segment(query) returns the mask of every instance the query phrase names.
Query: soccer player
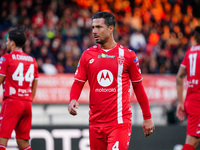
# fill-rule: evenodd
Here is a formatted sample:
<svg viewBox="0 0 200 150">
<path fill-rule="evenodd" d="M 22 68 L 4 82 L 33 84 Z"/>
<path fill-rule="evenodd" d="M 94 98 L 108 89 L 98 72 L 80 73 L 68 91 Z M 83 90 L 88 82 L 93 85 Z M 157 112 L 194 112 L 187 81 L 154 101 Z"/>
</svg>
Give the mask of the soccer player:
<svg viewBox="0 0 200 150">
<path fill-rule="evenodd" d="M 22 50 L 23 45 L 25 44 L 26 38 L 22 30 L 18 29 L 14 29 L 9 32 L 8 35 L 6 44 L 8 53 L 4 54 L 0 59 L 0 82 L 3 86 L 3 102 L 1 111 L 0 116 L 0 150 L 6 150 L 8 139 L 10 139 L 12 131 L 15 130 L 17 143 L 20 150 L 31 150 L 30 143 L 29 145 L 30 134 L 32 115 L 32 99 L 34 98 L 36 90 L 38 75 L 38 66 L 34 58 L 25 54 Z"/>
<path fill-rule="evenodd" d="M 196 43 L 196 45 L 188 49 L 180 66 L 177 76 L 176 81 L 178 100 L 177 112 L 176 113 L 177 117 L 182 121 L 183 121 L 186 115 L 188 120 L 187 127 L 187 134 L 185 143 L 182 149 L 183 150 L 193 150 L 198 146 L 200 139 L 200 25 L 195 28 L 194 36 Z M 187 74 L 187 86 L 188 84 L 186 99 L 185 97 L 185 101 L 184 102 L 183 94 L 184 82 L 184 78 Z"/>
<path fill-rule="evenodd" d="M 91 150 L 127 150 L 128 148 L 132 129 L 131 122 L 132 113 L 130 103 L 130 79 L 135 93 L 142 109 L 144 119 L 143 128 L 145 136 L 149 136 L 154 130 L 154 125 L 151 118 L 148 99 L 143 87 L 142 81 L 142 77 L 137 56 L 134 52 L 116 43 L 113 37 L 113 33 L 115 26 L 115 18 L 111 13 L 105 12 L 99 12 L 93 16 L 92 27 L 92 32 L 97 44 L 85 51 L 82 55 L 75 74 L 75 79 L 70 92 L 70 103 L 68 106 L 69 113 L 73 115 L 77 115 L 78 101 L 81 92 L 85 82 L 88 80 L 90 87 L 90 94 L 89 105 L 90 109 L 89 114 L 89 132 L 90 146 Z"/>
</svg>

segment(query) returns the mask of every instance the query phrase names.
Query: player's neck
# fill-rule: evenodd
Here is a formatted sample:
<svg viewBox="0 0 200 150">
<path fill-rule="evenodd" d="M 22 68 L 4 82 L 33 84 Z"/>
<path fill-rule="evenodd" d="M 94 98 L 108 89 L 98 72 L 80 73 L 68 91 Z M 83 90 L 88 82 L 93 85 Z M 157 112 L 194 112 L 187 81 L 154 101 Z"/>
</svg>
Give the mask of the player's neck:
<svg viewBox="0 0 200 150">
<path fill-rule="evenodd" d="M 12 53 L 14 51 L 22 51 L 22 48 L 20 47 L 13 47 L 12 49 Z"/>
<path fill-rule="evenodd" d="M 111 49 L 115 47 L 117 43 L 113 40 L 112 42 L 107 42 L 103 44 L 100 44 L 101 49 L 106 49 L 104 50 L 108 49 Z"/>
</svg>

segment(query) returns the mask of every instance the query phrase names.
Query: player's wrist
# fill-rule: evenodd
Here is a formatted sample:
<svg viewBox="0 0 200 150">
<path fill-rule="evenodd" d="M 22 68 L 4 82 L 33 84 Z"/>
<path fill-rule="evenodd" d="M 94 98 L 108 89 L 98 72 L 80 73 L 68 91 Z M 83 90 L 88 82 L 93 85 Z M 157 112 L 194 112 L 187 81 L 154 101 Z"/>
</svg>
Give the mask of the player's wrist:
<svg viewBox="0 0 200 150">
<path fill-rule="evenodd" d="M 143 116 L 144 121 L 145 120 L 153 118 L 151 116 L 151 115 L 152 114 Z"/>
<path fill-rule="evenodd" d="M 70 99 L 70 102 L 74 101 L 78 101 L 75 99 Z"/>
<path fill-rule="evenodd" d="M 182 101 L 178 102 L 178 105 L 184 105 L 184 103 L 185 102 Z"/>
</svg>

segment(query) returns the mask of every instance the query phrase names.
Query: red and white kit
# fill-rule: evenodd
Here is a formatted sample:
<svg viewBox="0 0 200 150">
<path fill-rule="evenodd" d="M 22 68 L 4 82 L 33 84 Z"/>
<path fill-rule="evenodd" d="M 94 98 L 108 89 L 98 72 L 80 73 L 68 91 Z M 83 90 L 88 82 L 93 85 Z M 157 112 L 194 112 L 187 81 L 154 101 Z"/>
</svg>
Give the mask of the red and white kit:
<svg viewBox="0 0 200 150">
<path fill-rule="evenodd" d="M 197 46 L 193 46 L 189 49 L 187 51 L 183 60 L 181 64 L 181 66 L 186 68 L 187 76 L 187 87 L 188 85 L 187 94 L 185 100 L 185 109 L 187 116 L 188 120 L 187 133 L 189 135 L 200 137 L 200 45 L 195 45 Z"/>
<path fill-rule="evenodd" d="M 35 59 L 21 51 L 16 50 L 8 54 L 4 54 L 0 59 L 0 74 L 1 76 L 5 76 L 5 79 L 3 85 L 3 103 L 1 112 L 0 117 L 0 137 L 10 138 L 11 134 L 11 132 L 12 132 L 14 128 L 16 132 L 16 138 L 29 139 L 29 134 L 31 126 L 31 119 L 32 115 L 31 111 L 32 95 L 32 81 L 38 78 L 38 66 Z"/>
<path fill-rule="evenodd" d="M 133 51 L 126 48 L 118 44 L 114 48 L 107 50 L 102 50 L 98 44 L 90 48 L 83 53 L 76 71 L 74 84 L 72 86 L 70 96 L 70 100 L 77 100 L 79 97 L 84 83 L 88 80 L 90 87 L 90 100 L 89 104 L 90 108 L 89 116 L 89 128 L 90 146 L 91 150 L 99 150 L 106 149 L 111 150 L 116 150 L 120 149 L 127 150 L 129 144 L 131 133 L 131 119 L 132 115 L 130 103 L 130 79 L 134 87 L 134 91 L 137 97 L 139 102 L 142 109 L 144 119 L 150 119 L 151 115 L 149 107 L 148 99 L 142 85 L 142 77 L 137 56 Z"/>
<path fill-rule="evenodd" d="M 115 47 L 108 51 L 101 49 L 99 45 L 96 45 L 90 48 L 83 53 L 79 63 L 78 68 L 75 74 L 75 79 L 79 81 L 84 82 L 88 80 L 90 87 L 90 113 L 89 111 L 90 116 L 89 120 L 90 126 L 107 126 L 114 125 L 122 123 L 130 123 L 132 114 L 130 104 L 130 78 L 132 82 L 137 82 L 142 80 L 141 71 L 140 73 L 139 63 L 137 58 L 134 52 L 118 44 Z"/>
</svg>

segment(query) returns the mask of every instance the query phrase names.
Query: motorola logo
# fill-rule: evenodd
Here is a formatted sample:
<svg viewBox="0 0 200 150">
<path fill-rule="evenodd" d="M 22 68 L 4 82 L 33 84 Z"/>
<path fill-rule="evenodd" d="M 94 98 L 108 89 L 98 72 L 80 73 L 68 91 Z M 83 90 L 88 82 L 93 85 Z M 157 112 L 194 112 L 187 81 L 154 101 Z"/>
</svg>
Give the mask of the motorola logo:
<svg viewBox="0 0 200 150">
<path fill-rule="evenodd" d="M 103 70 L 99 72 L 97 76 L 97 80 L 100 85 L 104 87 L 106 87 L 112 84 L 113 80 L 113 74 L 108 70 Z"/>
</svg>

